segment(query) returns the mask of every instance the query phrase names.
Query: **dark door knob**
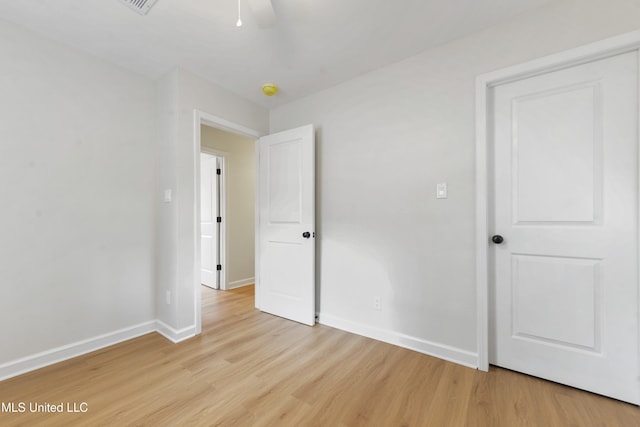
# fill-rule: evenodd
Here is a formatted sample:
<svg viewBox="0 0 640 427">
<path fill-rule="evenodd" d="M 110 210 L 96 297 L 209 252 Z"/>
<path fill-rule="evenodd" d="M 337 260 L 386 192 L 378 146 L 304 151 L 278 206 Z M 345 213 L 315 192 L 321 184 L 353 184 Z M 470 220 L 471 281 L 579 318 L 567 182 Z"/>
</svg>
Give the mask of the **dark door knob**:
<svg viewBox="0 0 640 427">
<path fill-rule="evenodd" d="M 497 244 L 501 244 L 504 240 L 504 238 L 500 235 L 493 235 L 491 239 L 493 243 Z"/>
<path fill-rule="evenodd" d="M 311 236 L 310 232 L 306 231 L 305 233 L 304 231 L 302 235 L 304 238 L 308 238 L 307 239 L 311 237 Z"/>
</svg>

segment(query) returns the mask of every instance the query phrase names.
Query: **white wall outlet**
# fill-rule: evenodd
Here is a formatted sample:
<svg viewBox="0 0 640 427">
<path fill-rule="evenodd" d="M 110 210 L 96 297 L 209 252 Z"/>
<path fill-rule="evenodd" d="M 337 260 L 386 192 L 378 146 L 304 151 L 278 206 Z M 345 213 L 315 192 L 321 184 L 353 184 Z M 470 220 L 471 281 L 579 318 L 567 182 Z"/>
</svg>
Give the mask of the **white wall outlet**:
<svg viewBox="0 0 640 427">
<path fill-rule="evenodd" d="M 166 293 L 166 304 L 169 305 L 171 304 L 171 291 L 167 290 Z"/>
<path fill-rule="evenodd" d="M 438 183 L 436 187 L 436 198 L 439 199 L 446 199 L 448 196 L 448 192 L 447 183 L 445 182 L 443 183 Z"/>
<path fill-rule="evenodd" d="M 166 203 L 170 203 L 172 200 L 172 191 L 171 189 L 168 189 L 164 190 L 164 202 Z"/>
<path fill-rule="evenodd" d="M 373 306 L 374 310 L 380 311 L 381 309 L 381 297 L 379 296 L 374 296 L 373 302 Z"/>
</svg>

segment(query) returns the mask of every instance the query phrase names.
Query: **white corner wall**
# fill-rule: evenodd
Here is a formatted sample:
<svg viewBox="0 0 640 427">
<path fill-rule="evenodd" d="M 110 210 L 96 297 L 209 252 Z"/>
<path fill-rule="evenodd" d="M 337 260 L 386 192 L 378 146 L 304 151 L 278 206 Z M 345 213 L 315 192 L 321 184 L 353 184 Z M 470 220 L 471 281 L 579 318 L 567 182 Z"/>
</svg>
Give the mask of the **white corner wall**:
<svg viewBox="0 0 640 427">
<path fill-rule="evenodd" d="M 2 60 L 0 83 L 0 190 L 3 199 L 0 214 L 0 323 L 2 331 L 0 350 L 0 378 L 146 332 L 154 329 L 154 216 L 155 161 L 153 137 L 155 99 L 153 84 L 150 80 L 44 38 L 7 22 L 0 20 L 0 56 Z"/>
<path fill-rule="evenodd" d="M 318 197 L 317 204 L 319 312 L 322 323 L 394 343 L 472 366 L 477 366 L 475 255 L 475 187 L 474 183 L 475 79 L 477 75 L 636 29 L 640 22 L 640 3 L 630 0 L 566 0 L 553 3 L 530 14 L 429 51 L 271 111 L 270 131 L 275 132 L 309 123 L 315 124 L 318 130 Z M 448 182 L 450 198 L 439 201 L 434 197 L 438 182 Z M 372 310 L 373 298 L 381 295 L 382 311 Z"/>
<path fill-rule="evenodd" d="M 156 289 L 155 300 L 156 314 L 157 318 L 167 325 L 176 325 L 177 310 L 175 304 L 167 304 L 167 292 L 174 292 L 177 281 L 177 267 L 176 263 L 178 242 L 177 225 L 177 218 L 178 212 L 176 203 L 168 203 L 164 201 L 164 191 L 169 190 L 173 193 L 176 188 L 176 164 L 178 112 L 178 72 L 174 71 L 164 76 L 156 82 L 156 105 L 157 125 L 156 129 L 157 147 L 156 152 L 158 167 L 156 187 L 154 194 L 154 200 L 156 208 L 156 222 L 155 283 Z"/>
<path fill-rule="evenodd" d="M 226 225 L 226 260 L 225 265 L 227 281 L 226 288 L 230 289 L 254 283 L 255 279 L 255 193 L 256 167 L 255 154 L 256 144 L 254 139 L 235 134 L 208 126 L 202 125 L 201 130 L 201 144 L 203 148 L 225 153 L 226 205 L 226 214 L 223 221 Z"/>
<path fill-rule="evenodd" d="M 159 296 L 156 300 L 158 319 L 165 324 L 174 339 L 181 339 L 196 333 L 196 295 L 195 282 L 200 274 L 195 267 L 196 240 L 195 233 L 195 175 L 200 147 L 195 141 L 195 110 L 206 113 L 264 134 L 268 133 L 268 110 L 225 89 L 188 72 L 178 69 L 169 74 L 158 82 L 156 90 L 161 100 L 158 110 L 161 132 L 159 139 L 165 144 L 160 161 L 159 182 L 161 186 L 156 192 L 156 208 L 164 211 L 162 222 L 157 231 L 159 260 L 156 270 L 158 274 L 157 289 Z M 173 190 L 173 201 L 168 205 L 161 200 L 165 189 Z M 166 291 L 171 292 L 171 304 L 166 304 Z M 163 272 L 171 273 L 164 277 Z"/>
</svg>

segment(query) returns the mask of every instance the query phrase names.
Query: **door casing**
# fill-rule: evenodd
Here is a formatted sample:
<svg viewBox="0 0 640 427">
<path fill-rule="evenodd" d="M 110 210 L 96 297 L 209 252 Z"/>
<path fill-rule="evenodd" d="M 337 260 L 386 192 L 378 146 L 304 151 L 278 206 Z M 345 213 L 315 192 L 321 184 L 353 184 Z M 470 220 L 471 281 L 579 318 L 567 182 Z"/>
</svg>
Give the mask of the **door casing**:
<svg viewBox="0 0 640 427">
<path fill-rule="evenodd" d="M 521 64 L 478 76 L 476 80 L 476 279 L 477 301 L 477 351 L 478 355 L 477 368 L 484 371 L 489 371 L 489 281 L 493 274 L 492 261 L 489 256 L 489 238 L 493 231 L 488 228 L 493 214 L 491 199 L 489 174 L 492 170 L 492 136 L 488 132 L 491 117 L 488 102 L 488 92 L 490 88 L 502 84 L 527 78 L 549 72 L 640 49 L 640 31 L 635 31 L 615 37 Z M 640 116 L 638 120 L 638 135 L 640 135 Z M 640 267 L 640 256 L 636 262 Z M 640 92 L 637 97 L 640 103 Z M 640 323 L 637 328 L 640 334 Z"/>
</svg>

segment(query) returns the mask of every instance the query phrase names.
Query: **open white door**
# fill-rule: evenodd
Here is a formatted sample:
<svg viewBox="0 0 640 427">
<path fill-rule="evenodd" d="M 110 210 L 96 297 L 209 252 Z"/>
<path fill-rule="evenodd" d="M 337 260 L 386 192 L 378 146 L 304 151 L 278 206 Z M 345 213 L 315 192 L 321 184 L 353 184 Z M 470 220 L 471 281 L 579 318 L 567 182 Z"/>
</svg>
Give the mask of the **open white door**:
<svg viewBox="0 0 640 427">
<path fill-rule="evenodd" d="M 201 284 L 215 289 L 219 289 L 218 273 L 217 268 L 219 238 L 217 218 L 218 214 L 218 206 L 217 157 L 205 153 L 201 153 L 201 264 Z"/>
<path fill-rule="evenodd" d="M 259 248 L 258 275 L 259 308 L 263 311 L 308 325 L 315 325 L 315 143 L 313 125 L 302 127 L 263 137 L 258 140 L 259 174 L 258 186 L 259 220 Z"/>
</svg>

